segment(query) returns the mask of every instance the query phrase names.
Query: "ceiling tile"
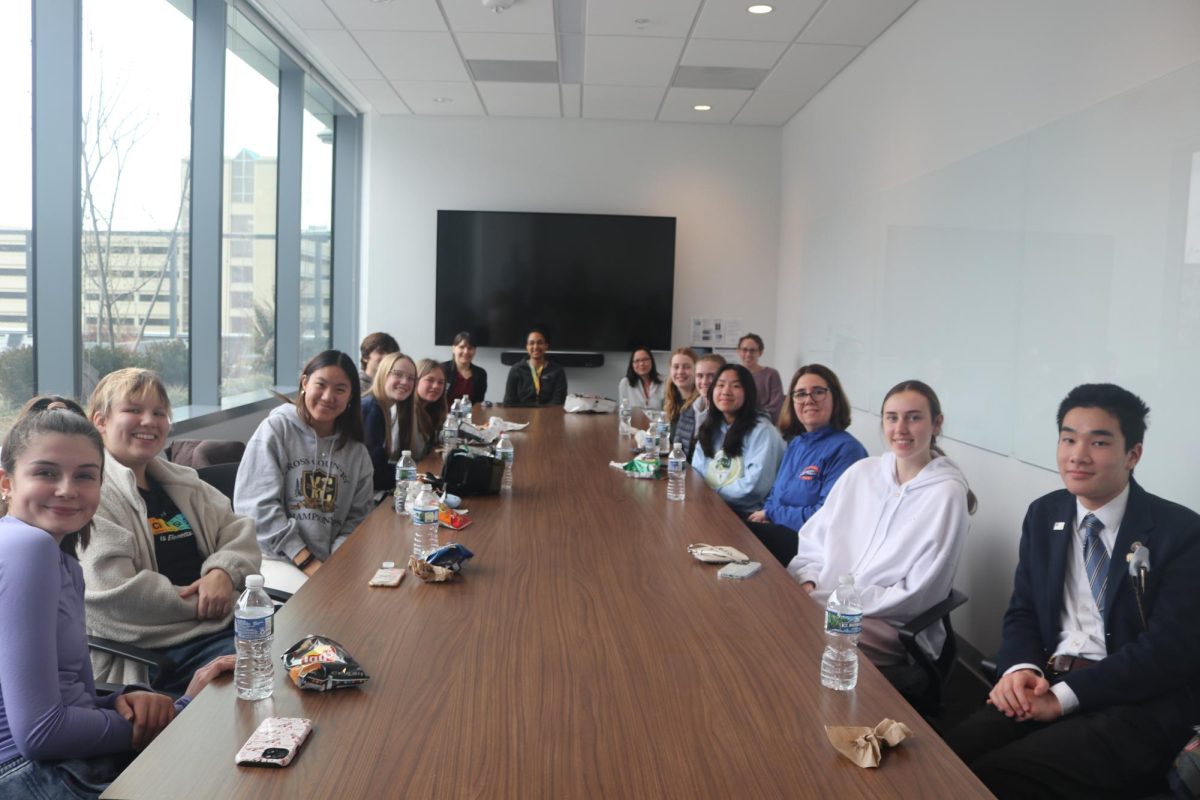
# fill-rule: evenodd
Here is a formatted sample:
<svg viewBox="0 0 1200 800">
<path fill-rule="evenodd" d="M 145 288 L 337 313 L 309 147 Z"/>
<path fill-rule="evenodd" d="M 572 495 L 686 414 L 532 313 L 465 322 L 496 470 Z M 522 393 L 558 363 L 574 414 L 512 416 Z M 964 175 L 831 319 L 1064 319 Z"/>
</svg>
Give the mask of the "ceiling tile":
<svg viewBox="0 0 1200 800">
<path fill-rule="evenodd" d="M 664 94 L 664 89 L 653 87 L 601 86 L 586 85 L 583 89 L 583 104 L 582 115 L 587 118 L 637 120 L 654 120 L 656 116 Z"/>
<path fill-rule="evenodd" d="M 573 83 L 565 83 L 560 85 L 563 111 L 563 116 L 567 118 L 579 118 L 581 115 L 581 85 Z"/>
<path fill-rule="evenodd" d="M 592 0 L 587 3 L 586 18 L 586 32 L 590 35 L 645 36 L 676 38 L 683 38 L 688 35 L 701 0 Z"/>
<path fill-rule="evenodd" d="M 558 84 L 494 83 L 478 83 L 478 88 L 489 116 L 553 117 L 557 118 L 562 116 Z"/>
<path fill-rule="evenodd" d="M 588 35 L 585 41 L 585 84 L 637 86 L 665 86 L 669 83 L 684 43 L 684 39 L 675 39 L 640 37 L 594 36 Z"/>
<path fill-rule="evenodd" d="M 818 91 L 863 49 L 859 47 L 833 45 L 793 44 L 775 68 L 759 87 L 759 91 L 776 92 L 808 93 L 809 98 Z"/>
<path fill-rule="evenodd" d="M 468 65 L 472 78 L 477 82 L 530 83 L 555 84 L 559 83 L 558 64 L 553 61 L 469 60 Z"/>
<path fill-rule="evenodd" d="M 451 28 L 455 32 L 538 33 L 555 34 L 554 12 L 552 0 L 521 0 L 503 12 L 497 13 L 483 6 L 481 0 L 440 0 Z"/>
<path fill-rule="evenodd" d="M 800 32 L 821 4 L 823 0 L 798 0 L 774 3 L 774 11 L 768 14 L 751 14 L 746 10 L 749 4 L 746 0 L 707 0 L 692 32 L 694 38 L 791 42 Z"/>
<path fill-rule="evenodd" d="M 808 43 L 867 45 L 904 13 L 916 0 L 829 0 L 796 41 Z"/>
<path fill-rule="evenodd" d="M 343 30 L 313 30 L 304 32 L 322 55 L 334 64 L 349 80 L 370 79 L 378 79 L 382 77 L 379 70 L 351 35 Z"/>
<path fill-rule="evenodd" d="M 504 34 L 458 33 L 455 37 L 464 58 L 469 59 L 541 61 L 557 61 L 557 51 L 554 34 Z"/>
<path fill-rule="evenodd" d="M 657 119 L 661 121 L 715 123 L 727 123 L 731 121 L 751 94 L 749 90 L 721 90 L 670 88 Z M 705 104 L 712 106 L 711 110 L 702 112 L 694 110 L 694 105 Z"/>
<path fill-rule="evenodd" d="M 387 30 L 430 31 L 446 31 L 447 27 L 436 0 L 399 0 L 395 2 L 371 2 L 367 0 L 326 0 L 326 3 L 347 29 L 376 31 Z"/>
<path fill-rule="evenodd" d="M 761 125 L 784 125 L 801 108 L 809 101 L 814 93 L 802 92 L 765 92 L 761 90 L 755 92 L 733 121 L 738 124 Z"/>
<path fill-rule="evenodd" d="M 358 80 L 353 82 L 354 86 L 364 95 L 375 111 L 381 114 L 411 114 L 410 110 L 406 107 L 391 85 L 385 80 Z"/>
<path fill-rule="evenodd" d="M 293 20 L 297 26 L 303 29 L 340 29 L 342 25 L 322 0 L 289 0 L 278 5 L 278 9 Z"/>
<path fill-rule="evenodd" d="M 450 34 L 446 33 L 396 32 L 378 31 L 356 31 L 354 36 L 388 79 L 395 81 L 469 81 L 469 76 Z"/>
<path fill-rule="evenodd" d="M 681 61 L 681 65 L 700 66 L 716 66 L 746 68 L 763 68 L 768 69 L 774 66 L 788 45 L 782 42 L 765 42 L 705 39 L 692 39 L 688 43 Z"/>
<path fill-rule="evenodd" d="M 485 113 L 472 83 L 464 82 L 391 81 L 392 85 L 406 104 L 415 114 L 424 115 L 452 116 L 471 115 L 481 116 Z M 439 97 L 447 102 L 435 102 Z"/>
<path fill-rule="evenodd" d="M 756 89 L 768 73 L 768 69 L 758 69 L 731 67 L 693 66 L 680 66 L 672 81 L 672 86 L 684 88 L 729 89 Z"/>
</svg>

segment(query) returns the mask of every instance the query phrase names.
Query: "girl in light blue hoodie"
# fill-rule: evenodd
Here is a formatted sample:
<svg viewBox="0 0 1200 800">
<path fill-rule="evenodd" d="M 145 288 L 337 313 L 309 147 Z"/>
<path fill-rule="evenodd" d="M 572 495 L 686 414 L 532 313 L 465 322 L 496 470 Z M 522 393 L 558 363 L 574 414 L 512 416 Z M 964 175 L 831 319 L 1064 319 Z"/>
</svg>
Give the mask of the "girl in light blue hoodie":
<svg viewBox="0 0 1200 800">
<path fill-rule="evenodd" d="M 707 401 L 710 410 L 697 435 L 697 447 L 692 458 L 692 467 L 703 475 L 707 483 L 742 517 L 760 509 L 773 484 L 784 449 L 783 440 L 771 420 L 757 411 L 757 394 L 752 374 L 742 365 L 726 364 L 717 373 L 708 393 Z"/>
<path fill-rule="evenodd" d="M 253 519 L 263 557 L 262 571 L 267 586 L 294 593 L 330 557 L 371 510 L 374 471 L 363 437 L 359 382 L 354 362 L 345 354 L 331 349 L 315 356 L 303 369 L 296 404 L 275 408 L 250 439 L 238 470 L 234 496 L 234 510 Z"/>
</svg>

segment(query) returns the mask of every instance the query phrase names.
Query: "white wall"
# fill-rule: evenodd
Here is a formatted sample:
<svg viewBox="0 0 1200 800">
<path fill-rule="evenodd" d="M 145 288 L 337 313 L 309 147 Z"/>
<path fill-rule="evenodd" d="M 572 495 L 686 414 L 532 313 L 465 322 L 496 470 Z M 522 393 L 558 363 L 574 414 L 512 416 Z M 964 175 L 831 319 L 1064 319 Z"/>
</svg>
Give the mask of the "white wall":
<svg viewBox="0 0 1200 800">
<path fill-rule="evenodd" d="M 902 374 L 919 362 L 903 356 L 914 326 L 905 320 L 926 320 L 949 310 L 966 323 L 951 333 L 956 348 L 989 350 L 998 331 L 970 324 L 971 308 L 986 314 L 990 300 L 971 285 L 945 281 L 922 302 L 899 302 L 886 292 L 887 215 L 895 211 L 893 189 L 948 175 L 976 193 L 969 201 L 982 214 L 964 222 L 961 207 L 930 208 L 946 196 L 934 190 L 906 197 L 926 221 L 940 214 L 950 229 L 1029 235 L 1031 227 L 1027 214 L 980 220 L 989 208 L 1011 209 L 987 194 L 991 178 L 956 166 L 980 163 L 979 154 L 1007 154 L 1006 143 L 1148 86 L 1152 95 L 1159 80 L 1200 60 L 1200 4 L 1184 0 L 1132 3 L 1119 0 L 920 1 L 785 127 L 782 144 L 782 206 L 777 336 L 781 372 L 814 358 L 853 372 L 858 354 L 842 341 L 890 342 L 890 368 Z M 981 501 L 957 583 L 972 599 L 956 618 L 961 632 L 985 652 L 998 645 L 1000 617 L 1010 592 L 1021 520 L 1029 501 L 1061 484 L 1054 472 L 970 445 L 947 441 L 946 451 L 961 464 Z M 1090 193 L 1106 193 L 1105 218 L 1081 222 L 1101 228 L 1145 215 L 1141 202 L 1106 185 L 1078 179 L 1107 166 L 1098 159 L 1055 197 L 1057 207 L 1075 200 L 1084 208 Z M 1112 318 L 1117 326 L 1160 325 L 1154 308 L 1130 311 L 1128 293 L 1141 287 L 1113 283 Z M 1167 233 L 1183 223 L 1159 217 L 1145 220 L 1153 241 L 1131 255 L 1160 270 Z M 986 413 L 1009 425 L 1015 410 L 998 396 L 973 409 L 946 407 L 948 436 L 953 436 L 955 415 Z M 859 412 L 853 429 L 874 453 L 879 453 L 878 418 Z M 850 337 L 833 336 L 821 316 L 831 305 L 860 330 Z M 1044 437 L 1045 453 L 1038 463 L 1052 462 L 1055 436 L 1052 412 L 1031 435 Z M 1196 112 L 1194 100 L 1179 103 L 1169 123 L 1190 130 Z M 1086 319 L 1087 308 L 1067 290 L 1055 312 Z M 1154 436 L 1171 437 L 1171 428 L 1156 431 L 1152 421 L 1144 464 L 1155 458 Z M 873 281 L 847 277 L 863 263 L 878 264 Z M 1199 141 L 1166 144 L 1189 157 Z M 856 397 L 855 405 L 876 410 L 881 397 Z M 1182 460 L 1159 468 L 1181 472 L 1195 466 Z M 1129 257 L 1119 236 L 1116 262 Z M 1109 305 L 1103 305 L 1100 325 L 1109 325 Z M 830 219 L 838 219 L 838 235 L 829 237 Z M 1013 163 L 1027 164 L 1019 146 Z M 1054 278 L 1052 262 L 1043 274 Z"/>
<path fill-rule="evenodd" d="M 389 330 L 409 354 L 449 359 L 449 348 L 433 346 L 437 209 L 605 213 L 677 217 L 676 264 L 672 342 L 687 344 L 692 316 L 740 318 L 767 338 L 774 331 L 779 232 L 779 129 L 579 120 L 371 117 L 366 135 L 366 241 L 360 316 L 363 332 Z M 627 353 L 608 353 L 603 369 L 568 369 L 570 389 L 613 396 L 628 359 Z M 499 363 L 498 350 L 484 350 L 476 358 L 489 374 L 489 400 L 500 401 L 508 369 Z M 666 374 L 666 358 L 657 357 L 660 373 Z"/>
</svg>

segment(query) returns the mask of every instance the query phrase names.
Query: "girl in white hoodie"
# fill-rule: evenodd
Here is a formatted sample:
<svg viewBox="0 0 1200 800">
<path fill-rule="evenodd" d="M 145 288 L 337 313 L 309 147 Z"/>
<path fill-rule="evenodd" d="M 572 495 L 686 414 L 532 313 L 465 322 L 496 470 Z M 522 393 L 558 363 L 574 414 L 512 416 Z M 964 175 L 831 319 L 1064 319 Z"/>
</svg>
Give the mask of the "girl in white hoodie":
<svg viewBox="0 0 1200 800">
<path fill-rule="evenodd" d="M 354 362 L 344 353 L 329 349 L 309 360 L 300 376 L 300 391 L 294 405 L 278 407 L 261 423 L 250 440 L 238 470 L 234 496 L 234 510 L 254 519 L 259 546 L 263 555 L 262 572 L 267 586 L 294 593 L 332 555 L 372 508 L 374 470 L 363 437 L 359 380 Z"/>
<path fill-rule="evenodd" d="M 823 505 L 799 531 L 798 551 L 787 569 L 822 606 L 826 603 L 841 574 L 853 573 L 864 607 L 864 630 L 860 646 L 876 665 L 898 664 L 906 658 L 895 630 L 949 594 L 976 501 L 960 469 L 935 446 L 944 419 L 936 393 L 925 383 L 911 379 L 890 389 L 882 405 L 883 438 L 891 450 L 880 457 L 860 460 L 844 471 Z M 920 644 L 933 655 L 939 654 L 944 636 L 940 626 L 919 636 Z"/>
</svg>

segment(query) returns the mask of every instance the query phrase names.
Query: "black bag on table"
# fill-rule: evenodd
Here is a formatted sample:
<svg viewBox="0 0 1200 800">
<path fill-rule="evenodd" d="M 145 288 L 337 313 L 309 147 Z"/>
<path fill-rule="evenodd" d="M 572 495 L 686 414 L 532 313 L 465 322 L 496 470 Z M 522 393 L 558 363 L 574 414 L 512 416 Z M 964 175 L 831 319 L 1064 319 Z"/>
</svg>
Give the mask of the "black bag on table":
<svg viewBox="0 0 1200 800">
<path fill-rule="evenodd" d="M 456 449 L 444 463 L 441 478 L 441 482 L 449 493 L 464 496 L 499 493 L 504 464 L 489 453 L 485 454 L 472 450 Z"/>
</svg>

